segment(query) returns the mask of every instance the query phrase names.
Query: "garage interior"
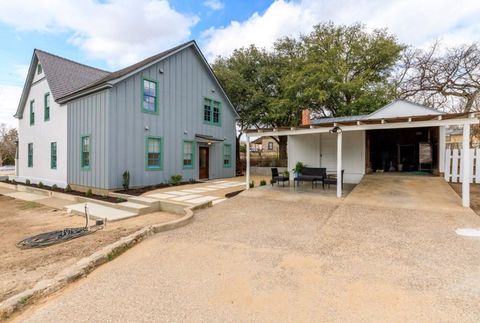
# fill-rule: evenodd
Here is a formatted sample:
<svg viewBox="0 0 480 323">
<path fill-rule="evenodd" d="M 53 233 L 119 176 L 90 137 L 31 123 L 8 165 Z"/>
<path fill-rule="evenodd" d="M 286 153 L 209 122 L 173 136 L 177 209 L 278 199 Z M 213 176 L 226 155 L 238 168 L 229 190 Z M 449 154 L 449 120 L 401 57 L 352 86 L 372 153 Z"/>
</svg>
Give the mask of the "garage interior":
<svg viewBox="0 0 480 323">
<path fill-rule="evenodd" d="M 366 133 L 366 173 L 398 172 L 409 173 L 438 174 L 438 163 L 439 127 L 423 127 L 421 128 L 387 129 L 375 130 L 368 130 Z"/>
</svg>

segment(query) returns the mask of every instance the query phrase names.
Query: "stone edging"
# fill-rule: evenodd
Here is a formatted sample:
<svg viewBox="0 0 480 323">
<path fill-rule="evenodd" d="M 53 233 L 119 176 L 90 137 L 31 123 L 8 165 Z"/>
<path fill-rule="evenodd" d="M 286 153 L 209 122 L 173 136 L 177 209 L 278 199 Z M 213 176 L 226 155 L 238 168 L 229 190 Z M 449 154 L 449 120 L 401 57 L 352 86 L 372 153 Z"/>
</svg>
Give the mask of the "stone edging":
<svg viewBox="0 0 480 323">
<path fill-rule="evenodd" d="M 178 219 L 163 223 L 145 227 L 107 246 L 87 257 L 82 258 L 75 264 L 65 269 L 59 273 L 52 279 L 44 280 L 37 282 L 33 288 L 26 290 L 7 299 L 0 303 L 0 320 L 8 318 L 11 314 L 20 309 L 34 300 L 51 294 L 59 290 L 71 282 L 88 274 L 96 268 L 105 263 L 114 259 L 114 258 L 143 240 L 157 233 L 170 230 L 181 227 L 192 221 L 194 215 L 193 210 L 201 208 L 210 207 L 212 203 L 208 202 L 198 206 L 184 208 L 185 215 Z"/>
</svg>

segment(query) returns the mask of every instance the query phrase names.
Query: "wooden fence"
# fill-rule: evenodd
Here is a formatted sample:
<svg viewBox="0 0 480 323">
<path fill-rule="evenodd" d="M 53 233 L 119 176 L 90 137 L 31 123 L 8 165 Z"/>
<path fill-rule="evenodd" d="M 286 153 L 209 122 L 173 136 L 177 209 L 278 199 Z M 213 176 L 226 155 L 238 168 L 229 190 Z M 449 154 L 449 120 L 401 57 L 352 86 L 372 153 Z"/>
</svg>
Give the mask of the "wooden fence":
<svg viewBox="0 0 480 323">
<path fill-rule="evenodd" d="M 463 161 L 463 149 L 446 149 L 445 154 L 445 167 L 444 176 L 446 181 L 456 183 L 462 182 L 463 166 L 462 159 Z M 480 183 L 480 148 L 476 148 L 474 149 L 470 149 L 470 183 Z"/>
</svg>

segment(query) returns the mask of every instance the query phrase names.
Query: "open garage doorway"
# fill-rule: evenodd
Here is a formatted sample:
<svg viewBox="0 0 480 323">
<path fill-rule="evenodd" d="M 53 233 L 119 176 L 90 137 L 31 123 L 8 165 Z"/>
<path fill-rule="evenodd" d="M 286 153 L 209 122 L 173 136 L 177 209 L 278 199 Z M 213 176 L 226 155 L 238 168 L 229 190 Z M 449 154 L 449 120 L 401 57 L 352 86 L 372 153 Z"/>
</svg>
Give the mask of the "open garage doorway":
<svg viewBox="0 0 480 323">
<path fill-rule="evenodd" d="M 438 151 L 439 131 L 439 127 L 425 127 L 421 128 L 411 128 L 370 130 L 366 131 L 366 172 L 396 172 L 420 174 L 438 174 L 438 163 L 439 155 Z"/>
</svg>

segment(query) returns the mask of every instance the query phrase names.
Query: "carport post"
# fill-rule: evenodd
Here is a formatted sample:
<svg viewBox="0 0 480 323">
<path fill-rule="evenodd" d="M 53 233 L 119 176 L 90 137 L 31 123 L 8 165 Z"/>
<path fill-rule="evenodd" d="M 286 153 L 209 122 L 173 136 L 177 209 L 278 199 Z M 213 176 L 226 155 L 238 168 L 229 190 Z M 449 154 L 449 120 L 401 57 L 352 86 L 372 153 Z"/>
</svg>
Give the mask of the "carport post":
<svg viewBox="0 0 480 323">
<path fill-rule="evenodd" d="M 250 139 L 248 135 L 246 138 L 247 142 L 246 140 L 246 189 L 248 190 L 250 187 L 250 147 Z"/>
<path fill-rule="evenodd" d="M 463 124 L 463 132 L 462 155 L 462 180 L 462 203 L 463 207 L 469 207 L 470 205 L 470 146 L 470 124 Z"/>
<path fill-rule="evenodd" d="M 342 131 L 340 130 L 341 131 L 337 131 L 337 197 L 340 198 L 342 197 Z"/>
</svg>

